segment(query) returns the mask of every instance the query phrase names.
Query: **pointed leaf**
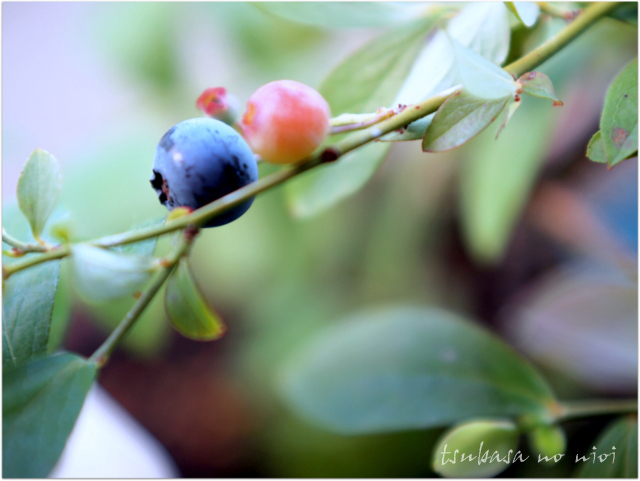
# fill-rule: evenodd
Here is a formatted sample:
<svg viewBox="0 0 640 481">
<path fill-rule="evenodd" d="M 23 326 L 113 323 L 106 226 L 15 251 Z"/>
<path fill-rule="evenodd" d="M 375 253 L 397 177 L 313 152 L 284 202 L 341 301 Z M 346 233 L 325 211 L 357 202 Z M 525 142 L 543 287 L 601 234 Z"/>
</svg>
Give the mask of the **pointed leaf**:
<svg viewBox="0 0 640 481">
<path fill-rule="evenodd" d="M 257 2 L 251 4 L 262 10 L 286 19 L 304 24 L 330 28 L 374 27 L 385 26 L 413 19 L 423 13 L 425 8 L 424 4 L 414 4 L 403 2 L 370 2 L 366 3 L 354 2 Z"/>
<path fill-rule="evenodd" d="M 483 419 L 461 424 L 449 430 L 442 435 L 434 448 L 432 466 L 435 472 L 445 477 L 467 478 L 474 477 L 493 477 L 509 467 L 509 463 L 496 460 L 493 456 L 496 451 L 500 459 L 511 458 L 510 451 L 515 452 L 518 444 L 519 433 L 516 425 L 511 420 L 493 419 Z M 482 463 L 484 452 L 488 452 L 487 461 Z"/>
<path fill-rule="evenodd" d="M 151 258 L 128 254 L 120 254 L 104 249 L 84 244 L 78 244 L 72 248 L 72 259 L 75 281 L 74 285 L 79 295 L 87 302 L 101 302 L 129 294 L 139 287 L 147 280 L 153 269 Z"/>
<path fill-rule="evenodd" d="M 509 99 L 511 100 L 508 104 L 505 110 L 503 122 L 500 126 L 496 135 L 496 140 L 504 129 L 507 125 L 515 113 L 515 111 L 519 108 L 522 103 L 520 99 L 517 100 L 513 99 Z"/>
<path fill-rule="evenodd" d="M 636 59 L 629 64 L 616 78 L 607 92 L 600 122 L 600 128 L 607 158 L 610 166 L 613 166 L 627 158 L 638 150 L 638 64 Z"/>
<path fill-rule="evenodd" d="M 219 339 L 225 332 L 226 328 L 220 317 L 210 308 L 200 292 L 191 274 L 186 260 L 181 260 L 167 282 L 165 297 L 165 308 L 168 316 L 174 328 L 184 336 L 195 340 L 206 341 Z"/>
<path fill-rule="evenodd" d="M 362 313 L 323 330 L 286 363 L 281 374 L 282 397 L 296 412 L 319 425 L 342 433 L 357 434 L 437 427 L 477 416 L 545 415 L 555 399 L 545 380 L 509 347 L 491 334 L 451 313 L 442 310 L 412 307 L 391 307 Z"/>
<path fill-rule="evenodd" d="M 604 143 L 602 139 L 601 131 L 599 131 L 594 134 L 589 143 L 587 149 L 587 157 L 591 160 L 595 162 L 602 163 L 607 163 L 607 159 L 606 154 L 604 148 Z"/>
<path fill-rule="evenodd" d="M 512 95 L 517 91 L 517 86 L 512 76 L 499 67 L 458 42 L 454 39 L 451 39 L 455 51 L 456 61 L 461 81 L 466 91 L 475 96 L 488 99 L 493 99 L 502 98 L 506 96 Z"/>
<path fill-rule="evenodd" d="M 592 449 L 578 458 L 578 463 L 583 465 L 578 467 L 578 477 L 587 478 L 638 478 L 638 428 L 637 419 L 624 418 L 613 422 L 609 425 L 593 444 L 596 448 L 597 460 L 593 461 Z M 600 461 L 599 456 L 603 456 L 604 460 Z M 615 452 L 615 459 L 610 455 Z"/>
<path fill-rule="evenodd" d="M 434 113 L 416 121 L 403 128 L 392 132 L 380 138 L 380 142 L 388 142 L 407 141 L 416 140 L 424 138 L 426 131 L 431 124 L 436 113 Z"/>
<path fill-rule="evenodd" d="M 418 52 L 426 34 L 436 19 L 429 18 L 395 29 L 368 43 L 338 66 L 321 85 L 320 91 L 329 103 L 333 114 L 374 112 L 381 107 L 390 105 Z M 337 161 L 310 172 L 289 182 L 285 188 L 289 205 L 293 213 L 300 216 L 311 216 L 328 208 L 357 191 L 372 177 L 391 146 L 378 144 L 368 146 L 345 155 Z"/>
<path fill-rule="evenodd" d="M 17 191 L 18 205 L 30 224 L 35 238 L 39 237 L 55 205 L 60 189 L 60 176 L 57 161 L 52 155 L 41 149 L 36 149 L 31 155 L 27 161 L 18 180 Z"/>
<path fill-rule="evenodd" d="M 503 109 L 509 97 L 491 100 L 476 97 L 465 92 L 458 92 L 447 99 L 438 110 L 431 124 L 426 131 L 422 146 L 424 152 L 440 152 L 450 150 L 463 144 L 485 129 L 490 123 L 494 121 Z"/>
<path fill-rule="evenodd" d="M 527 27 L 533 26 L 536 22 L 540 13 L 540 7 L 534 2 L 505 2 L 507 8 Z"/>
<path fill-rule="evenodd" d="M 79 414 L 86 395 L 96 377 L 96 365 L 74 355 L 65 353 L 32 360 L 15 368 L 3 370 L 3 478 L 43 478 L 48 476 L 61 454 L 70 433 Z"/>
<path fill-rule="evenodd" d="M 560 102 L 555 93 L 552 82 L 548 76 L 540 72 L 528 72 L 519 78 L 517 82 L 522 85 L 522 89 L 523 93 L 537 97 L 553 100 L 556 102 Z"/>
</svg>

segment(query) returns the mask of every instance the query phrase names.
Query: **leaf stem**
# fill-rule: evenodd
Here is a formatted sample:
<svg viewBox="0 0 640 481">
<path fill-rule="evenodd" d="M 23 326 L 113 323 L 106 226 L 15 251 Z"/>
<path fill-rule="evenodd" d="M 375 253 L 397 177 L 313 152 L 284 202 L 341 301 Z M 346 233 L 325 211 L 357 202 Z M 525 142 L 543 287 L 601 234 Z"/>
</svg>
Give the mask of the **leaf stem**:
<svg viewBox="0 0 640 481">
<path fill-rule="evenodd" d="M 560 410 L 556 417 L 557 420 L 562 421 L 575 418 L 599 415 L 619 414 L 637 412 L 638 404 L 637 399 L 627 400 L 614 400 L 607 399 L 603 400 L 575 401 L 564 402 L 560 403 Z"/>
<path fill-rule="evenodd" d="M 290 168 L 284 168 L 253 183 L 247 185 L 185 216 L 167 221 L 159 226 L 154 226 L 105 237 L 86 243 L 100 247 L 109 247 L 137 242 L 185 228 L 191 224 L 200 226 L 207 221 L 250 198 L 320 165 L 334 161 L 344 154 L 395 130 L 403 127 L 436 111 L 445 100 L 455 91 L 451 90 L 428 99 L 418 104 L 408 106 L 395 115 L 364 130 L 357 131 L 321 152 L 301 161 Z M 571 23 L 554 37 L 504 69 L 517 78 L 538 66 L 564 47 L 599 19 L 607 14 L 616 7 L 618 3 L 598 2 L 590 5 Z M 3 278 L 5 279 L 15 272 L 42 262 L 65 257 L 71 253 L 69 245 L 65 244 L 43 254 L 15 262 L 3 268 Z"/>
<path fill-rule="evenodd" d="M 182 256 L 187 253 L 198 231 L 197 227 L 192 225 L 187 227 L 181 237 L 179 242 L 169 255 L 160 263 L 158 269 L 149 284 L 123 319 L 105 341 L 92 355 L 89 360 L 96 363 L 99 368 L 103 367 L 107 362 L 112 353 L 129 332 L 139 317 L 160 289 L 171 273 L 173 269 Z"/>
<path fill-rule="evenodd" d="M 23 254 L 33 252 L 39 252 L 41 253 L 46 252 L 52 248 L 52 246 L 45 244 L 30 244 L 23 242 L 8 234 L 3 227 L 2 232 L 2 241 L 7 244 L 15 248 L 18 252 L 18 254 Z"/>
</svg>

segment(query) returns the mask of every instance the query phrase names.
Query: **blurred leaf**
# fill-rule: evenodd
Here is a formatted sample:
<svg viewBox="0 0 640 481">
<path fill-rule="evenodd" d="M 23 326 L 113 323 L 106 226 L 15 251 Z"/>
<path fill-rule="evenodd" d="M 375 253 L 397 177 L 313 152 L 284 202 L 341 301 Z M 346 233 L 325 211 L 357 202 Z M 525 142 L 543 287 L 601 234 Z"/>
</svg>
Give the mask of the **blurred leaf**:
<svg viewBox="0 0 640 481">
<path fill-rule="evenodd" d="M 638 64 L 636 59 L 629 64 L 616 78 L 607 92 L 600 122 L 601 135 L 609 166 L 613 166 L 625 159 L 638 150 Z"/>
<path fill-rule="evenodd" d="M 449 36 L 482 57 L 497 65 L 501 65 L 507 57 L 510 43 L 510 30 L 507 7 L 501 2 L 473 2 L 466 5 L 449 23 L 447 30 Z"/>
<path fill-rule="evenodd" d="M 606 154 L 604 148 L 604 143 L 602 137 L 601 131 L 597 131 L 593 136 L 589 142 L 587 149 L 587 157 L 591 160 L 595 162 L 602 163 L 607 163 L 607 159 Z"/>
<path fill-rule="evenodd" d="M 75 281 L 74 286 L 81 297 L 88 302 L 102 302 L 132 293 L 138 287 L 144 283 L 152 272 L 153 266 L 151 258 L 128 254 L 120 254 L 104 249 L 84 244 L 79 244 L 72 247 L 72 259 Z"/>
<path fill-rule="evenodd" d="M 517 82 L 521 84 L 523 93 L 537 97 L 553 100 L 559 102 L 554 90 L 553 84 L 548 76 L 540 72 L 528 72 L 520 77 Z"/>
<path fill-rule="evenodd" d="M 226 328 L 218 315 L 207 305 L 190 272 L 187 261 L 182 259 L 168 279 L 165 294 L 165 306 L 168 317 L 176 330 L 186 337 L 196 340 L 206 341 L 219 339 L 225 332 Z"/>
<path fill-rule="evenodd" d="M 508 337 L 526 354 L 544 366 L 564 374 L 588 386 L 608 392 L 631 392 L 637 389 L 638 339 L 638 288 L 636 283 L 617 271 L 584 267 L 559 272 L 543 278 L 531 290 L 521 294 L 521 302 L 505 324 Z"/>
<path fill-rule="evenodd" d="M 622 2 L 608 15 L 612 18 L 625 22 L 632 24 L 637 25 L 638 21 L 638 2 Z"/>
<path fill-rule="evenodd" d="M 490 416 L 543 415 L 554 402 L 553 395 L 546 383 L 534 369 L 501 341 L 483 330 L 446 311 L 405 307 L 395 307 L 361 314 L 332 326 L 321 332 L 283 367 L 281 382 L 283 399 L 299 414 L 323 427 L 346 434 L 383 432 L 441 426 L 475 416 Z"/>
<path fill-rule="evenodd" d="M 320 92 L 329 103 L 334 117 L 343 113 L 363 113 L 376 111 L 380 107 L 389 105 L 403 81 L 417 54 L 426 33 L 436 20 L 430 18 L 397 28 L 370 42 L 340 64 L 321 85 Z M 375 143 L 347 154 L 334 163 L 317 169 L 289 182 L 286 187 L 289 206 L 295 215 L 306 217 L 319 213 L 360 189 L 372 177 L 391 145 Z"/>
<path fill-rule="evenodd" d="M 540 11 L 540 7 L 536 3 L 532 2 L 505 2 L 506 7 L 527 27 L 533 26 L 536 22 L 538 18 Z"/>
<path fill-rule="evenodd" d="M 497 99 L 514 94 L 517 89 L 515 81 L 511 75 L 493 63 L 487 60 L 477 53 L 461 44 L 454 39 L 451 39 L 455 51 L 456 63 L 462 84 L 467 92 L 475 96 L 487 99 Z"/>
<path fill-rule="evenodd" d="M 47 352 L 50 354 L 58 350 L 62 344 L 65 338 L 72 310 L 72 302 L 70 284 L 70 266 L 67 262 L 60 265 L 60 272 L 51 318 L 47 348 Z"/>
<path fill-rule="evenodd" d="M 44 478 L 49 474 L 60 456 L 79 414 L 86 395 L 91 386 L 96 375 L 96 366 L 75 355 L 65 353 L 48 357 L 35 359 L 16 368 L 3 370 L 3 478 Z"/>
<path fill-rule="evenodd" d="M 552 458 L 561 454 L 565 454 L 566 450 L 566 436 L 565 432 L 561 426 L 553 425 L 543 425 L 535 428 L 526 434 L 532 451 L 536 455 L 549 459 L 548 463 L 556 462 Z"/>
<path fill-rule="evenodd" d="M 53 210 L 60 191 L 60 174 L 56 159 L 49 153 L 41 149 L 36 149 L 28 159 L 23 169 L 17 184 L 17 198 L 20 209 L 30 223 L 34 237 L 38 239 L 49 217 Z"/>
<path fill-rule="evenodd" d="M 543 161 L 547 145 L 546 141 L 553 125 L 549 118 L 551 109 L 542 110 L 539 105 L 527 102 L 521 108 L 522 114 L 512 120 L 509 133 L 495 140 L 495 131 L 486 131 L 473 145 L 473 153 L 469 152 L 461 165 L 459 189 L 462 227 L 465 241 L 470 253 L 476 260 L 487 263 L 498 261 L 506 248 L 513 228 L 525 204 Z"/>
<path fill-rule="evenodd" d="M 442 435 L 433 452 L 432 468 L 443 477 L 467 478 L 472 477 L 490 477 L 495 476 L 509 467 L 518 444 L 519 433 L 516 425 L 512 421 L 496 419 L 497 420 L 476 420 L 461 424 L 446 432 Z"/>
<path fill-rule="evenodd" d="M 157 237 L 153 237 L 138 242 L 116 246 L 113 247 L 112 250 L 120 253 L 130 254 L 134 254 L 145 257 L 150 257 L 153 255 L 158 239 Z M 131 231 L 162 224 L 165 219 L 161 217 L 160 219 L 150 220 L 140 223 L 131 228 Z"/>
<path fill-rule="evenodd" d="M 44 353 L 47 348 L 52 313 L 60 269 L 60 260 L 45 263 L 17 272 L 4 282 L 2 311 L 3 339 L 3 366 L 16 365 L 28 359 L 34 355 Z M 3 263 L 8 261 L 3 257 Z M 32 256 L 38 254 L 28 254 Z"/>
<path fill-rule="evenodd" d="M 491 100 L 476 97 L 465 92 L 457 92 L 447 99 L 439 108 L 431 124 L 427 129 L 422 144 L 423 152 L 440 152 L 450 150 L 463 144 L 485 129 L 489 124 L 493 122 L 504 108 L 509 97 Z"/>
<path fill-rule="evenodd" d="M 251 4 L 262 10 L 294 22 L 322 27 L 333 28 L 368 27 L 374 27 L 385 26 L 414 19 L 428 7 L 425 3 L 412 4 L 408 2 L 370 2 L 364 3 L 354 2 L 256 2 Z"/>
<path fill-rule="evenodd" d="M 583 465 L 578 468 L 577 476 L 584 478 L 638 478 L 638 428 L 637 419 L 622 418 L 610 424 L 592 445 L 598 449 L 594 454 L 598 457 L 594 459 L 592 450 L 577 459 Z M 599 456 L 605 456 L 604 460 Z M 610 456 L 613 452 L 615 457 Z M 587 461 L 582 461 L 585 457 Z"/>
</svg>

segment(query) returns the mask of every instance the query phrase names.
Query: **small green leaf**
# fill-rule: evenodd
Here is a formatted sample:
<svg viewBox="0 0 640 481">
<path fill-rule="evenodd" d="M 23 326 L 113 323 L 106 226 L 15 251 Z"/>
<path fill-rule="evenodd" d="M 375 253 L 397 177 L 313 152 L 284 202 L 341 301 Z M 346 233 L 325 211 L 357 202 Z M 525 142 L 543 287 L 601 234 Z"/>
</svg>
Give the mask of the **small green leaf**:
<svg viewBox="0 0 640 481">
<path fill-rule="evenodd" d="M 262 10 L 286 19 L 304 24 L 331 28 L 376 27 L 385 26 L 414 19 L 424 12 L 424 4 L 411 5 L 411 3 L 389 2 L 370 2 L 366 3 L 352 2 L 257 2 L 251 4 Z"/>
<path fill-rule="evenodd" d="M 521 99 L 515 100 L 517 99 L 511 99 L 510 98 L 503 117 L 503 121 L 498 130 L 496 136 L 496 140 L 500 134 L 504 129 L 507 125 L 515 113 L 522 103 Z"/>
<path fill-rule="evenodd" d="M 225 332 L 226 328 L 221 318 L 207 305 L 190 272 L 187 261 L 183 259 L 168 279 L 165 295 L 165 308 L 168 316 L 174 328 L 184 336 L 194 340 L 207 341 L 219 339 Z"/>
<path fill-rule="evenodd" d="M 493 477 L 508 468 L 514 457 L 518 442 L 519 433 L 515 424 L 509 420 L 493 419 L 473 421 L 459 425 L 444 433 L 437 443 L 433 453 L 432 468 L 439 474 L 445 477 L 467 478 L 472 477 Z"/>
<path fill-rule="evenodd" d="M 53 308 L 60 270 L 60 261 L 51 261 L 17 272 L 4 282 L 2 313 L 3 341 L 3 366 L 16 365 L 35 355 L 46 352 Z"/>
<path fill-rule="evenodd" d="M 506 7 L 527 27 L 532 27 L 537 21 L 540 11 L 539 6 L 534 2 L 505 2 Z"/>
<path fill-rule="evenodd" d="M 477 97 L 465 92 L 457 92 L 447 99 L 439 108 L 431 124 L 427 129 L 422 144 L 423 152 L 440 152 L 450 150 L 463 144 L 478 134 L 494 121 L 504 108 L 509 97 L 492 100 Z"/>
<path fill-rule="evenodd" d="M 543 425 L 535 428 L 527 433 L 529 444 L 534 454 L 541 456 L 543 461 L 552 464 L 559 459 L 557 456 L 565 454 L 566 450 L 566 436 L 562 427 L 555 425 Z"/>
<path fill-rule="evenodd" d="M 532 367 L 501 341 L 479 327 L 443 310 L 406 307 L 391 307 L 357 315 L 323 330 L 286 363 L 281 373 L 281 392 L 284 400 L 300 415 L 328 429 L 347 434 L 357 434 L 428 428 L 445 425 L 477 416 L 516 416 L 520 415 L 545 416 L 555 397 L 544 380 Z"/>
<path fill-rule="evenodd" d="M 503 69 L 486 59 L 469 48 L 466 47 L 452 37 L 451 41 L 455 51 L 456 61 L 460 78 L 466 91 L 474 96 L 486 99 L 500 99 L 514 94 L 517 90 L 517 86 L 513 77 Z"/>
<path fill-rule="evenodd" d="M 555 93 L 553 85 L 549 77 L 543 73 L 533 71 L 535 72 L 529 72 L 520 77 L 517 82 L 522 86 L 523 93 L 533 96 L 541 98 L 553 100 L 556 104 L 560 102 Z"/>
<path fill-rule="evenodd" d="M 132 293 L 137 288 L 141 286 L 148 278 L 154 267 L 151 258 L 128 254 L 120 254 L 104 249 L 84 244 L 78 244 L 72 248 L 72 259 L 75 281 L 74 286 L 79 295 L 87 302 L 102 302 Z"/>
<path fill-rule="evenodd" d="M 589 143 L 587 149 L 587 157 L 591 160 L 595 162 L 602 163 L 607 163 L 607 159 L 606 154 L 604 148 L 604 143 L 602 139 L 601 131 L 599 131 L 594 134 Z"/>
<path fill-rule="evenodd" d="M 16 368 L 3 370 L 3 478 L 43 478 L 48 476 L 61 454 L 67 438 L 71 432 L 87 394 L 96 376 L 96 366 L 75 355 L 65 353 L 32 360 Z"/>
<path fill-rule="evenodd" d="M 333 116 L 348 113 L 368 113 L 377 111 L 380 107 L 390 105 L 403 82 L 420 49 L 425 36 L 437 17 L 422 20 L 392 30 L 368 43 L 338 66 L 324 81 L 319 90 L 330 105 Z M 285 188 L 290 209 L 296 216 L 310 216 L 325 210 L 362 188 L 375 172 L 391 146 L 377 143 L 349 153 L 333 163 L 317 169 L 289 182 Z"/>
<path fill-rule="evenodd" d="M 638 65 L 637 59 L 628 64 L 616 78 L 608 90 L 606 96 L 600 123 L 601 134 L 609 166 L 613 166 L 637 152 L 638 148 Z"/>
<path fill-rule="evenodd" d="M 38 239 L 48 219 L 54 208 L 60 189 L 60 176 L 57 161 L 52 155 L 41 149 L 36 149 L 28 159 L 23 169 L 17 184 L 17 198 L 19 207 L 31 225 L 33 236 Z"/>
<path fill-rule="evenodd" d="M 594 449 L 588 451 L 577 459 L 578 469 L 578 477 L 587 478 L 638 478 L 638 428 L 637 419 L 624 418 L 616 421 L 609 425 L 593 444 Z"/>
</svg>

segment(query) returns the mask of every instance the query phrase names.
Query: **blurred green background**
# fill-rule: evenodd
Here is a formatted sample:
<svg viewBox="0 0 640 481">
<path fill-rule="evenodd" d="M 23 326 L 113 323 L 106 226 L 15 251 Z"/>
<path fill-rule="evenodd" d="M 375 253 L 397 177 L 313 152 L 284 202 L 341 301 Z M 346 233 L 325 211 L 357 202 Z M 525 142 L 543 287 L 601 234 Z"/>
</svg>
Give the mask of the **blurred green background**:
<svg viewBox="0 0 640 481">
<path fill-rule="evenodd" d="M 274 381 L 281 363 L 318 329 L 365 307 L 405 303 L 440 306 L 463 314 L 491 328 L 545 370 L 561 399 L 637 393 L 637 159 L 627 160 L 610 171 L 585 159 L 586 144 L 597 128 L 606 87 L 637 51 L 637 28 L 607 18 L 539 69 L 552 78 L 563 109 L 529 98 L 496 143 L 494 126 L 461 148 L 446 154 L 422 154 L 419 142 L 395 143 L 381 168 L 362 191 L 312 218 L 296 219 L 289 214 L 283 187 L 262 194 L 245 216 L 228 226 L 203 232 L 193 250 L 191 266 L 209 301 L 225 320 L 229 333 L 217 343 L 198 343 L 181 338 L 169 327 L 159 295 L 100 378 L 100 383 L 167 448 L 184 476 L 340 476 L 431 476 L 430 452 L 440 429 L 375 436 L 342 437 L 320 430 L 293 415 L 276 395 Z M 21 224 L 15 216 L 15 187 L 21 167 L 34 147 L 41 147 L 56 155 L 64 172 L 60 208 L 67 212 L 74 239 L 87 239 L 126 230 L 140 222 L 167 215 L 148 183 L 156 141 L 176 122 L 199 115 L 194 102 L 205 87 L 225 86 L 244 103 L 253 90 L 274 79 L 293 79 L 315 86 L 342 60 L 384 29 L 323 29 L 282 20 L 245 3 L 4 3 L 3 7 L 3 66 L 2 146 L 3 226 Z M 132 304 L 132 298 L 96 307 L 84 304 L 74 295 L 65 263 L 55 324 L 59 336 L 68 310 L 69 331 L 62 341 L 65 348 L 89 356 Z M 610 418 L 568 423 L 569 459 L 584 451 Z M 573 467 L 570 461 L 549 469 L 529 462 L 506 471 L 507 476 L 565 476 Z M 527 48 L 522 32 L 515 30 L 512 49 Z M 276 168 L 262 164 L 261 176 Z M 165 252 L 168 242 L 162 241 L 157 252 Z"/>
</svg>

